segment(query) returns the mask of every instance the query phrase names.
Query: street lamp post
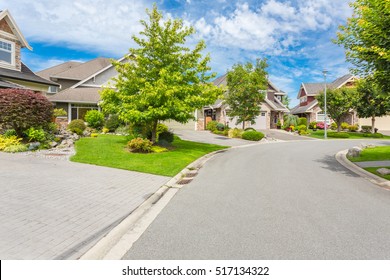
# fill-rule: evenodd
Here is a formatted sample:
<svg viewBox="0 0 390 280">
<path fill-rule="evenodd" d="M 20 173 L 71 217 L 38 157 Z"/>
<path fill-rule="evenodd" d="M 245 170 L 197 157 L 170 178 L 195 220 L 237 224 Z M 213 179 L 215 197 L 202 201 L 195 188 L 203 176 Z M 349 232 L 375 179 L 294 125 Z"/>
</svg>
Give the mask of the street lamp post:
<svg viewBox="0 0 390 280">
<path fill-rule="evenodd" d="M 324 139 L 327 139 L 327 95 L 326 97 L 327 89 L 326 80 L 326 76 L 328 72 L 328 71 L 324 69 L 322 73 L 323 73 L 324 77 Z"/>
</svg>

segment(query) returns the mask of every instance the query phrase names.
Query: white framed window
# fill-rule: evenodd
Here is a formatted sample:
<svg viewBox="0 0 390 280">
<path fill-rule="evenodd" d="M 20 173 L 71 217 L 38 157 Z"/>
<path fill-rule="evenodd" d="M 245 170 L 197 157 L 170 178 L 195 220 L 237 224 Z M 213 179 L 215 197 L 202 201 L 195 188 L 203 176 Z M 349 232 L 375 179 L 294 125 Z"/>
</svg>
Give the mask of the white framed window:
<svg viewBox="0 0 390 280">
<path fill-rule="evenodd" d="M 300 103 L 303 103 L 307 101 L 307 96 L 304 96 L 300 98 Z"/>
<path fill-rule="evenodd" d="M 5 63 L 11 65 L 15 65 L 15 44 L 12 42 L 2 39 L 0 39 L 0 63 Z"/>
<path fill-rule="evenodd" d="M 317 113 L 316 121 L 319 122 L 324 122 L 325 120 L 325 114 L 321 113 Z M 328 115 L 327 120 L 327 124 L 330 124 L 331 121 Z"/>
<path fill-rule="evenodd" d="M 56 86 L 49 86 L 48 91 L 48 93 L 57 93 L 59 88 Z"/>
</svg>

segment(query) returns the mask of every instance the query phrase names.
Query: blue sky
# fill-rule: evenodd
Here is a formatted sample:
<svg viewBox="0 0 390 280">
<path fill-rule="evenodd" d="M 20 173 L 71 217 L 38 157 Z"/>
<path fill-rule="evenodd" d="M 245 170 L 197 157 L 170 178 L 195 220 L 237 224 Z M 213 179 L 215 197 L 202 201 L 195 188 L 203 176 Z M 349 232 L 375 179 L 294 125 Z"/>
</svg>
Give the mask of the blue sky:
<svg viewBox="0 0 390 280">
<path fill-rule="evenodd" d="M 197 33 L 188 42 L 191 46 L 201 39 L 205 40 L 207 47 L 206 52 L 210 53 L 212 70 L 219 75 L 223 74 L 235 63 L 253 61 L 257 58 L 267 58 L 269 66 L 268 71 L 270 79 L 276 86 L 288 93 L 292 100 L 292 105 L 297 104 L 296 97 L 301 82 L 323 82 L 322 68 L 329 70 L 329 81 L 347 73 L 350 65 L 345 62 L 344 50 L 330 41 L 336 37 L 337 27 L 345 22 L 352 12 L 346 0 L 240 0 L 236 1 L 220 0 L 104 0 L 34 0 L 0 0 L 0 9 L 8 9 L 34 51 L 23 50 L 22 59 L 33 71 L 38 71 L 65 61 L 73 60 L 84 61 L 97 57 L 105 57 L 120 58 L 126 53 L 129 47 L 136 47 L 130 37 L 142 30 L 139 20 L 145 18 L 145 8 L 151 8 L 154 1 L 165 16 L 184 19 L 185 23 L 195 26 Z"/>
</svg>

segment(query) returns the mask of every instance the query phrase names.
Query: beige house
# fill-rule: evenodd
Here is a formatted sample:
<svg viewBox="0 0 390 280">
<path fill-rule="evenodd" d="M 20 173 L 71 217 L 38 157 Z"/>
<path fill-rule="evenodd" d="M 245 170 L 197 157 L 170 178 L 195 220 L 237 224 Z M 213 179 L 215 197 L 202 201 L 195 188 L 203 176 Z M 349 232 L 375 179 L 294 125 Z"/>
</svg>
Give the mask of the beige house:
<svg viewBox="0 0 390 280">
<path fill-rule="evenodd" d="M 38 76 L 29 69 L 21 60 L 21 49 L 25 48 L 32 51 L 32 47 L 28 43 L 18 27 L 15 21 L 8 10 L 0 11 L 0 88 L 17 88 L 28 89 L 45 94 L 48 92 L 56 92 L 59 86 L 56 82 L 51 81 Z"/>
</svg>

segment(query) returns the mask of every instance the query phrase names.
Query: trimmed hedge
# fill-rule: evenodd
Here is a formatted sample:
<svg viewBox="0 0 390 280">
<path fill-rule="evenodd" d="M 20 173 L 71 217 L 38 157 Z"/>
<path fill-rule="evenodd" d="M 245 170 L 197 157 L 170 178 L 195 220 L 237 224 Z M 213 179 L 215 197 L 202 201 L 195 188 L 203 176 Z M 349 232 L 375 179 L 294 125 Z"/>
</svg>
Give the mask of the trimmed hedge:
<svg viewBox="0 0 390 280">
<path fill-rule="evenodd" d="M 328 137 L 335 138 L 348 138 L 351 136 L 348 133 L 344 132 L 328 132 L 327 135 Z"/>
<path fill-rule="evenodd" d="M 69 123 L 67 128 L 72 132 L 78 134 L 78 135 L 82 135 L 84 130 L 86 129 L 86 126 L 83 120 L 79 119 L 75 119 L 77 120 L 73 120 Z"/>
<path fill-rule="evenodd" d="M 253 131 L 249 130 L 251 131 L 244 131 L 242 134 L 242 139 L 253 141 L 260 141 L 264 136 L 264 134 L 260 132 L 256 131 Z"/>
<path fill-rule="evenodd" d="M 376 138 L 383 138 L 384 136 L 383 134 L 379 133 L 373 133 L 375 134 L 369 133 L 365 133 L 361 136 L 365 137 Z"/>
</svg>

